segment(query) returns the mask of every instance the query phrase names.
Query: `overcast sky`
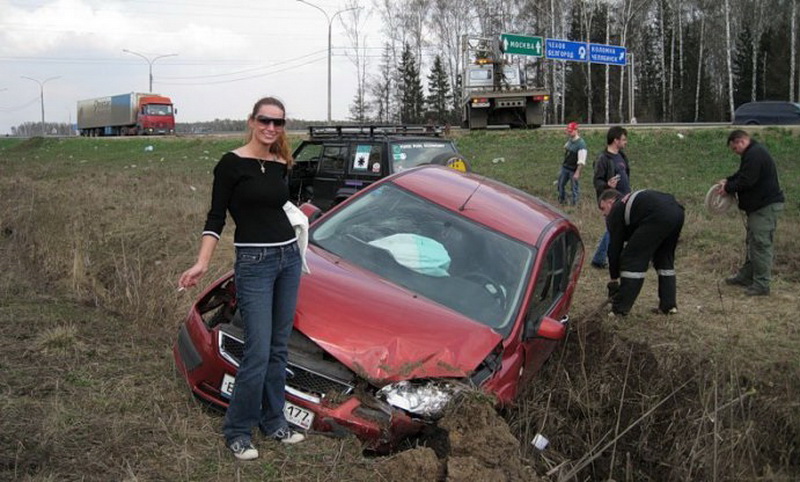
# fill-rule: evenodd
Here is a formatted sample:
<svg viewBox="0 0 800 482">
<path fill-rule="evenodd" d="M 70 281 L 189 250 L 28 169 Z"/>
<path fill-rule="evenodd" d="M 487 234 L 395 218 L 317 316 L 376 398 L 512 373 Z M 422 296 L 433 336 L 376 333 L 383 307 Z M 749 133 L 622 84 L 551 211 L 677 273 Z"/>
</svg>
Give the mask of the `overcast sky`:
<svg viewBox="0 0 800 482">
<path fill-rule="evenodd" d="M 143 58 L 121 51 L 125 48 L 151 58 L 167 54 L 179 55 L 157 59 L 153 64 L 153 91 L 171 97 L 177 110 L 177 122 L 212 120 L 216 118 L 244 119 L 255 101 L 263 95 L 274 95 L 285 101 L 288 117 L 321 120 L 327 118 L 327 20 L 321 11 L 293 0 L 0 0 L 0 134 L 10 133 L 11 126 L 41 121 L 40 85 L 26 76 L 43 83 L 46 122 L 75 122 L 77 100 L 148 90 L 148 63 Z M 338 18 L 333 22 L 332 97 L 332 119 L 345 120 L 355 92 L 355 67 L 343 52 L 349 45 Z M 367 27 L 367 54 L 380 56 L 381 34 L 373 14 Z M 344 7 L 344 0 L 309 0 L 332 15 Z M 373 65 L 379 64 L 379 58 L 371 58 Z"/>
</svg>

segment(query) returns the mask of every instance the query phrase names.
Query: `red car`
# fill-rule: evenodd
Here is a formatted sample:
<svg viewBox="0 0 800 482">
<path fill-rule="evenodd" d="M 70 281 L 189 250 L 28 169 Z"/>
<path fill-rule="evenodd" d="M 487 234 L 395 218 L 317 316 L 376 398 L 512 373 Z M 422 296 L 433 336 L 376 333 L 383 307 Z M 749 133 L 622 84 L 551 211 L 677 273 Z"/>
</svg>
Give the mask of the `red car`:
<svg viewBox="0 0 800 482">
<path fill-rule="evenodd" d="M 510 403 L 565 336 L 570 304 L 583 261 L 583 247 L 577 227 L 562 213 L 537 198 L 490 179 L 437 166 L 425 166 L 393 175 L 362 190 L 323 216 L 309 204 L 302 207 L 312 220 L 307 258 L 311 273 L 302 277 L 297 311 L 289 348 L 285 414 L 290 423 L 307 430 L 356 434 L 369 449 L 386 450 L 436 420 L 452 395 L 470 385 L 496 396 L 500 404 Z M 208 287 L 192 307 L 174 346 L 175 359 L 195 395 L 218 406 L 227 407 L 244 344 L 231 272 Z"/>
</svg>

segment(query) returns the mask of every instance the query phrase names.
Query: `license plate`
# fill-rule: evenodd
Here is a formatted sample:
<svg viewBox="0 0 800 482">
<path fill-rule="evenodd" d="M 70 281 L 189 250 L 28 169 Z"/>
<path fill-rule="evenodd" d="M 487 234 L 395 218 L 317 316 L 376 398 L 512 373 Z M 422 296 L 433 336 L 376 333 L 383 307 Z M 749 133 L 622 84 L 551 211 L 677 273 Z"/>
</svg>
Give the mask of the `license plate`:
<svg viewBox="0 0 800 482">
<path fill-rule="evenodd" d="M 298 406 L 290 402 L 286 401 L 283 409 L 286 420 L 290 423 L 306 430 L 310 429 L 313 423 L 315 416 L 313 412 Z M 230 398 L 233 392 L 235 382 L 235 378 L 229 374 L 225 374 L 221 384 L 220 391 L 223 396 Z"/>
<path fill-rule="evenodd" d="M 314 413 L 310 411 L 291 403 L 291 402 L 286 401 L 284 407 L 284 414 L 288 422 L 307 430 L 311 428 L 315 415 Z"/>
</svg>

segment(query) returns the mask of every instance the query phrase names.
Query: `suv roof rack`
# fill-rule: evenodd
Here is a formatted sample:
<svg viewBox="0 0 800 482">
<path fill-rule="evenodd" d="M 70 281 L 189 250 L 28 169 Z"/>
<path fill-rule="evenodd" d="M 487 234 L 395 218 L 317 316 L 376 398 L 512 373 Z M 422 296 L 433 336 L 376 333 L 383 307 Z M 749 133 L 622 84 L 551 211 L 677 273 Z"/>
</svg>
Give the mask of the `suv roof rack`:
<svg viewBox="0 0 800 482">
<path fill-rule="evenodd" d="M 309 126 L 309 135 L 313 138 L 363 137 L 371 137 L 395 135 L 402 136 L 421 136 L 440 137 L 444 131 L 444 127 L 437 125 L 327 125 L 325 126 Z"/>
</svg>

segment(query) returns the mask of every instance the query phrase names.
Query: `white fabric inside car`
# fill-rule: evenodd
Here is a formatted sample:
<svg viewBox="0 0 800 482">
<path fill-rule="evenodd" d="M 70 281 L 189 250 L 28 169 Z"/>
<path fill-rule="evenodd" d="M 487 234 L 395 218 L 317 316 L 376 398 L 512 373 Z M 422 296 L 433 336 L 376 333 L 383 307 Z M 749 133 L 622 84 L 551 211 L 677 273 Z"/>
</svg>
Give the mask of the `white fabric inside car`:
<svg viewBox="0 0 800 482">
<path fill-rule="evenodd" d="M 450 266 L 451 258 L 443 245 L 434 239 L 410 233 L 400 233 L 370 241 L 369 244 L 383 249 L 389 252 L 397 263 L 418 273 L 438 277 L 444 277 L 449 276 L 448 270 Z"/>
</svg>

